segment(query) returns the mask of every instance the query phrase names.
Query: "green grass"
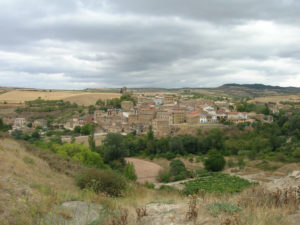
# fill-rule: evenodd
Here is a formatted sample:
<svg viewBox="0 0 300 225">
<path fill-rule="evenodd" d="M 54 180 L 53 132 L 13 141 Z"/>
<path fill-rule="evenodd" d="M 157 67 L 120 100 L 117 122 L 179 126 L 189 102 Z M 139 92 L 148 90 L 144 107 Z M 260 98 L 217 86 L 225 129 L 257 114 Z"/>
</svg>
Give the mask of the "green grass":
<svg viewBox="0 0 300 225">
<path fill-rule="evenodd" d="M 23 162 L 27 164 L 31 164 L 34 165 L 35 163 L 35 161 L 31 158 L 26 156 L 23 158 Z"/>
<path fill-rule="evenodd" d="M 199 190 L 203 190 L 206 192 L 210 193 L 217 192 L 223 194 L 227 194 L 227 193 L 231 194 L 235 193 L 240 192 L 245 188 L 246 188 L 251 186 L 255 184 L 250 182 L 249 181 L 236 176 L 231 176 L 227 174 L 219 173 L 211 173 L 207 172 L 202 174 L 195 180 L 190 181 L 185 183 L 185 188 L 183 189 L 183 193 L 188 195 L 197 193 Z"/>
<path fill-rule="evenodd" d="M 210 204 L 206 207 L 208 211 L 209 211 L 212 216 L 217 217 L 221 212 L 228 213 L 232 214 L 240 211 L 241 209 L 236 205 L 232 203 L 226 202 L 216 202 L 211 204 Z"/>
</svg>

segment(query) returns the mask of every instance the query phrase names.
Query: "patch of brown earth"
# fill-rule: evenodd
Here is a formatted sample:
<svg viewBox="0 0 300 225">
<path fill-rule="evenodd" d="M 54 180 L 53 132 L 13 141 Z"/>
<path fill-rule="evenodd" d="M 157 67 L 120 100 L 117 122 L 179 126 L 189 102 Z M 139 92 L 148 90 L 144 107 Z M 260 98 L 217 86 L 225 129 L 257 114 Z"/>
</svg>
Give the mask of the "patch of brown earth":
<svg viewBox="0 0 300 225">
<path fill-rule="evenodd" d="M 125 158 L 126 162 L 130 162 L 133 163 L 138 178 L 137 181 L 141 183 L 143 183 L 147 181 L 150 182 L 155 182 L 160 170 L 162 170 L 162 167 L 155 163 L 140 159 L 136 158 Z"/>
</svg>

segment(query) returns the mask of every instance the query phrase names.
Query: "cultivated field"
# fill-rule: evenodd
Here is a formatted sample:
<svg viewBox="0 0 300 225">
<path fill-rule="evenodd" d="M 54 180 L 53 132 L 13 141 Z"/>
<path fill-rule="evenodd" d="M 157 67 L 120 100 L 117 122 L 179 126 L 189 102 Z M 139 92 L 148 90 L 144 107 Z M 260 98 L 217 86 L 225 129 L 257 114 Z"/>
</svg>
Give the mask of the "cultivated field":
<svg viewBox="0 0 300 225">
<path fill-rule="evenodd" d="M 162 170 L 162 167 L 159 165 L 155 163 L 140 159 L 134 158 L 126 158 L 125 160 L 134 164 L 135 170 L 138 178 L 137 181 L 141 183 L 143 183 L 147 181 L 150 182 L 155 182 L 160 170 Z"/>
<path fill-rule="evenodd" d="M 26 101 L 34 100 L 40 97 L 41 98 L 45 100 L 64 100 L 79 104 L 80 105 L 88 105 L 95 104 L 97 100 L 101 98 L 101 99 L 105 100 L 106 99 L 116 98 L 120 97 L 120 93 L 94 93 L 90 92 L 72 91 L 35 91 L 29 90 L 31 91 L 23 90 L 12 90 L 14 91 L 9 91 L 1 95 L 0 96 L 0 102 L 4 102 L 5 101 L 8 103 L 23 103 Z"/>
<path fill-rule="evenodd" d="M 282 101 L 299 102 L 300 102 L 300 95 L 281 95 L 279 96 L 275 96 L 259 97 L 255 98 L 249 101 L 249 102 L 254 103 L 256 102 L 265 103 L 271 102 L 278 103 Z"/>
</svg>

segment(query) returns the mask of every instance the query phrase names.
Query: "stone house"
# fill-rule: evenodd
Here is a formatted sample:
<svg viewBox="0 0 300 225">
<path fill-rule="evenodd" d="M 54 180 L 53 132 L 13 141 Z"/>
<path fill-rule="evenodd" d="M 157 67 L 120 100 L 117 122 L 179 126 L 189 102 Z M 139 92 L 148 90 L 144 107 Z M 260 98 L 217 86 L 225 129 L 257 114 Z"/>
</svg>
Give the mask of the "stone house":
<svg viewBox="0 0 300 225">
<path fill-rule="evenodd" d="M 39 127 L 39 126 L 43 128 L 44 129 L 48 128 L 47 127 L 47 121 L 44 119 L 38 119 L 34 121 L 33 124 L 32 124 L 34 128 Z"/>
<path fill-rule="evenodd" d="M 121 108 L 123 112 L 128 112 L 133 110 L 134 108 L 134 103 L 131 101 L 122 101 L 121 104 Z"/>
<path fill-rule="evenodd" d="M 185 123 L 186 121 L 186 112 L 182 110 L 174 110 L 172 113 L 172 124 L 178 124 Z"/>
<path fill-rule="evenodd" d="M 199 111 L 194 111 L 190 113 L 186 116 L 186 122 L 189 124 L 198 124 L 200 120 L 200 115 Z"/>
<path fill-rule="evenodd" d="M 26 119 L 24 118 L 16 118 L 15 121 L 14 119 L 13 130 L 16 129 L 25 128 L 26 124 Z"/>
</svg>

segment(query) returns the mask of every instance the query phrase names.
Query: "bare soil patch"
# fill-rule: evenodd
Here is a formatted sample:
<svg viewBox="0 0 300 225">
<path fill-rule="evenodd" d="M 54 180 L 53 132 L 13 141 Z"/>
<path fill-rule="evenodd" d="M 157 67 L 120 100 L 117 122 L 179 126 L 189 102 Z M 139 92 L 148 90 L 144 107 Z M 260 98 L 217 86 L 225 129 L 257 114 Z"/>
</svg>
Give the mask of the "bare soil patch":
<svg viewBox="0 0 300 225">
<path fill-rule="evenodd" d="M 126 161 L 134 164 L 135 170 L 138 178 L 137 181 L 141 183 L 143 183 L 147 181 L 150 182 L 155 182 L 160 170 L 162 170 L 162 167 L 159 165 L 155 163 L 140 159 L 136 158 L 125 158 Z"/>
</svg>

